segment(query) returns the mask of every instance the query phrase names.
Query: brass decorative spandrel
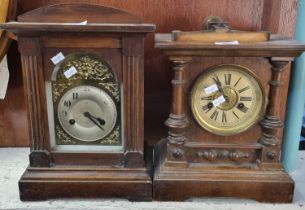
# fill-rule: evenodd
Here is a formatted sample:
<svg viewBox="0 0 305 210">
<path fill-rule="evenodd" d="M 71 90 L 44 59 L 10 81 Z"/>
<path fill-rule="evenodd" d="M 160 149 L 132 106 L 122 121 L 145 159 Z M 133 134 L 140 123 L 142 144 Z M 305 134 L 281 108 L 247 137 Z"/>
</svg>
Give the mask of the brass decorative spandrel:
<svg viewBox="0 0 305 210">
<path fill-rule="evenodd" d="M 264 91 L 257 77 L 248 69 L 241 66 L 228 64 L 213 67 L 203 72 L 194 83 L 190 98 L 191 108 L 195 119 L 200 126 L 208 131 L 219 135 L 226 136 L 234 135 L 242 132 L 246 130 L 256 123 L 261 118 L 266 105 L 266 101 Z"/>
</svg>

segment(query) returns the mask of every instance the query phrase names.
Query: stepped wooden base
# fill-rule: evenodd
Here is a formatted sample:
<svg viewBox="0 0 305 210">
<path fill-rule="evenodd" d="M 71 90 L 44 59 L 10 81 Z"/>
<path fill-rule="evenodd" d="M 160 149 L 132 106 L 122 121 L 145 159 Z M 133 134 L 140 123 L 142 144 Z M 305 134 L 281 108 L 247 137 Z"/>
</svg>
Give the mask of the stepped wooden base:
<svg viewBox="0 0 305 210">
<path fill-rule="evenodd" d="M 233 197 L 238 198 L 253 199 L 260 202 L 268 202 L 281 203 L 292 202 L 294 185 L 292 180 L 288 176 L 283 173 L 255 173 L 258 178 L 252 178 L 250 174 L 243 173 L 239 174 L 231 173 L 225 170 L 223 171 L 210 171 L 203 173 L 196 172 L 191 174 L 182 171 L 162 172 L 155 175 L 154 182 L 154 192 L 153 194 L 154 200 L 165 201 L 181 201 L 197 197 Z"/>
<path fill-rule="evenodd" d="M 220 168 L 203 166 L 187 166 L 178 162 L 170 162 L 166 161 L 164 145 L 160 144 L 156 152 L 157 158 L 153 182 L 153 196 L 154 200 L 165 201 L 182 201 L 193 198 L 212 197 L 223 197 L 251 199 L 261 202 L 283 203 L 292 202 L 294 187 L 294 183 L 288 174 L 279 169 L 268 170 L 258 169 L 243 169 L 224 167 Z"/>
<path fill-rule="evenodd" d="M 20 196 L 21 201 L 27 201 L 42 200 L 58 198 L 121 198 L 136 201 L 148 201 L 152 200 L 152 185 L 151 178 L 145 169 L 107 168 L 66 168 L 55 167 L 49 168 L 34 168 L 28 167 L 19 182 Z"/>
</svg>

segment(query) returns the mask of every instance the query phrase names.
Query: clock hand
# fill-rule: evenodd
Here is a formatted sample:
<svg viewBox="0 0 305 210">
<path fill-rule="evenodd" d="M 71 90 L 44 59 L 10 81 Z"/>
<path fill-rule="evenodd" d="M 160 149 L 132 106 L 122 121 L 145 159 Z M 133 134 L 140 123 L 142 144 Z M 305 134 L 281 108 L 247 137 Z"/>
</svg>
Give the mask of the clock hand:
<svg viewBox="0 0 305 210">
<path fill-rule="evenodd" d="M 224 93 L 221 82 L 218 80 L 216 81 L 215 81 L 219 91 L 224 97 L 227 103 L 228 101 L 229 103 L 229 99 L 228 96 Z"/>
<path fill-rule="evenodd" d="M 101 125 L 103 125 L 105 124 L 105 121 L 103 119 L 99 118 L 97 118 L 92 115 L 88 112 L 84 112 L 84 116 L 86 117 L 90 120 L 97 126 L 101 129 L 104 130 L 103 126 L 102 128 Z"/>
<path fill-rule="evenodd" d="M 219 92 L 222 92 L 220 93 L 224 94 L 221 82 L 220 81 L 216 81 L 216 84 L 218 88 Z"/>
</svg>

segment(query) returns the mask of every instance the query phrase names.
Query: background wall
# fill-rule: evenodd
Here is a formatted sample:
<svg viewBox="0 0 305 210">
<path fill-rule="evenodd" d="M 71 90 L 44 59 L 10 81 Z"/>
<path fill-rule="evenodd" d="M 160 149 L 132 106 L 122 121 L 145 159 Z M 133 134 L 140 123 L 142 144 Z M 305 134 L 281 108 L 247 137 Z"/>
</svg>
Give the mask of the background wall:
<svg viewBox="0 0 305 210">
<path fill-rule="evenodd" d="M 157 24 L 157 33 L 165 33 L 174 30 L 200 30 L 203 22 L 204 18 L 210 15 L 216 15 L 221 17 L 231 25 L 234 29 L 245 30 L 266 30 L 288 36 L 293 36 L 297 9 L 297 0 L 198 0 L 93 0 L 18 0 L 19 8 L 18 13 L 21 14 L 28 11 L 48 4 L 67 3 L 78 3 L 80 2 L 105 5 L 119 8 L 130 12 L 143 18 L 144 22 Z M 146 39 L 145 44 L 145 137 L 148 144 L 153 145 L 162 136 L 166 135 L 163 123 L 166 119 L 169 111 L 170 103 L 170 88 L 171 72 L 165 56 L 158 50 L 154 48 L 154 34 L 149 34 Z M 0 102 L 0 146 L 27 146 L 29 143 L 27 132 L 26 114 L 22 86 L 22 77 L 20 59 L 17 49 L 17 44 L 13 43 L 8 53 L 8 60 L 11 75 L 9 85 L 9 91 L 5 100 Z"/>
</svg>

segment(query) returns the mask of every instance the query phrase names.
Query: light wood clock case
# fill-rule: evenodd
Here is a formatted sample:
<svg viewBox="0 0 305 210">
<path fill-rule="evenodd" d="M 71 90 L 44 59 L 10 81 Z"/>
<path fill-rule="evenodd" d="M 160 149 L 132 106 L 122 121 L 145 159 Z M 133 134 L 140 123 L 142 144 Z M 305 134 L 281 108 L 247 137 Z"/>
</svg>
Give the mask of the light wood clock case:
<svg viewBox="0 0 305 210">
<path fill-rule="evenodd" d="M 173 68 L 172 91 L 172 105 L 171 112 L 165 123 L 168 128 L 168 136 L 159 143 L 156 150 L 156 163 L 154 175 L 154 200 L 184 200 L 196 197 L 233 197 L 253 199 L 264 202 L 291 202 L 294 188 L 293 180 L 283 171 L 280 161 L 283 125 L 289 79 L 289 72 L 290 62 L 305 50 L 305 45 L 291 40 L 272 35 L 270 40 L 262 41 L 256 40 L 252 41 L 246 40 L 254 34 L 260 38 L 267 39 L 269 34 L 259 33 L 236 34 L 219 31 L 195 32 L 185 32 L 175 31 L 170 34 L 155 34 L 155 46 L 168 56 Z M 203 38 L 212 39 L 216 37 L 224 38 L 228 36 L 240 36 L 242 41 L 236 45 L 219 45 L 211 40 L 199 40 Z"/>
<path fill-rule="evenodd" d="M 145 34 L 154 30 L 155 26 L 151 24 L 143 24 L 141 19 L 126 12 L 116 9 L 97 5 L 79 4 L 60 4 L 48 6 L 34 10 L 19 16 L 17 22 L 10 22 L 1 26 L 5 29 L 13 32 L 18 36 L 19 50 L 21 54 L 31 144 L 30 165 L 19 181 L 20 194 L 21 200 L 39 200 L 62 197 L 116 197 L 134 200 L 152 200 L 150 171 L 146 168 L 144 160 L 143 121 L 143 76 L 144 38 Z"/>
</svg>

